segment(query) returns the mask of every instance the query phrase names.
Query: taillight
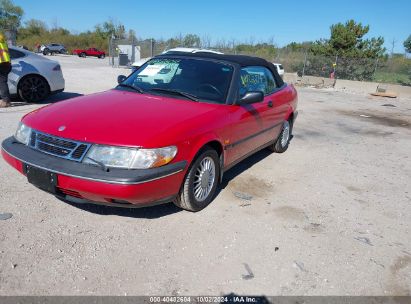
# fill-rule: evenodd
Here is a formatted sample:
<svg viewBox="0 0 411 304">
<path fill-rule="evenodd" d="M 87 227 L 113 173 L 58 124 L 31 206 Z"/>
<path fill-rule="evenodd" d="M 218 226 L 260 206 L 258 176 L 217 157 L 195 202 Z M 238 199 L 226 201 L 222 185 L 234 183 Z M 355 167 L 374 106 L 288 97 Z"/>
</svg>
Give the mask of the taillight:
<svg viewBox="0 0 411 304">
<path fill-rule="evenodd" d="M 60 71 L 61 69 L 60 65 L 59 64 L 57 65 L 53 68 L 53 71 Z"/>
</svg>

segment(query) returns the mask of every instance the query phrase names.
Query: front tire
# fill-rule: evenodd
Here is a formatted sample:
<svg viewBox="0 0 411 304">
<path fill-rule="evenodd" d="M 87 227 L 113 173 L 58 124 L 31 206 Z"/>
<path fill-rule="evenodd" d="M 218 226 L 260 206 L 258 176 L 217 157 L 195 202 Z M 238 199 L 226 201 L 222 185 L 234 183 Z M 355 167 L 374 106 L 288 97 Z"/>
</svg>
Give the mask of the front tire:
<svg viewBox="0 0 411 304">
<path fill-rule="evenodd" d="M 285 152 L 288 148 L 292 135 L 292 123 L 289 121 L 285 121 L 283 124 L 280 134 L 277 139 L 277 140 L 273 145 L 269 146 L 270 150 L 277 153 L 281 153 Z"/>
<path fill-rule="evenodd" d="M 19 83 L 18 86 L 18 94 L 21 99 L 26 102 L 35 103 L 45 99 L 50 95 L 50 89 L 48 84 L 46 80 L 40 76 L 36 75 L 25 76 Z"/>
<path fill-rule="evenodd" d="M 175 202 L 175 205 L 186 210 L 195 212 L 201 210 L 211 203 L 215 195 L 217 189 L 220 173 L 219 157 L 216 151 L 210 148 L 204 149 L 192 164 L 185 178 L 179 194 Z"/>
<path fill-rule="evenodd" d="M 98 58 L 103 59 L 106 57 L 104 56 L 106 55 L 102 54 L 98 56 Z"/>
</svg>

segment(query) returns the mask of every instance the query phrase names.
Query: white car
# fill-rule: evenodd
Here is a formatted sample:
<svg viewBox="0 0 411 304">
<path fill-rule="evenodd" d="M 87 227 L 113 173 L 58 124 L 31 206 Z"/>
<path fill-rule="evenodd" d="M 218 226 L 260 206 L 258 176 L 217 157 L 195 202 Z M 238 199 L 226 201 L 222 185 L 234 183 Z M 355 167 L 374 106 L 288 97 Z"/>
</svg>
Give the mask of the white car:
<svg viewBox="0 0 411 304">
<path fill-rule="evenodd" d="M 175 52 L 189 53 L 193 53 L 204 52 L 218 54 L 224 54 L 220 52 L 207 49 L 192 48 L 178 47 L 176 48 L 174 48 L 167 50 L 161 53 L 163 54 Z M 132 64 L 132 70 L 138 69 L 141 66 L 146 62 L 152 58 L 150 57 L 146 58 L 144 58 L 137 61 Z"/>
<path fill-rule="evenodd" d="M 278 72 L 278 73 L 282 78 L 284 75 L 284 69 L 282 65 L 283 64 L 277 63 L 273 63 L 273 64 L 276 68 Z"/>
<path fill-rule="evenodd" d="M 223 53 L 216 51 L 208 49 L 190 48 L 181 47 L 177 47 L 177 48 L 170 49 L 163 52 L 162 54 L 164 54 L 174 52 L 192 53 L 197 53 L 202 52 L 218 54 L 223 54 Z"/>
<path fill-rule="evenodd" d="M 148 58 L 143 58 L 134 62 L 131 67 L 132 67 L 133 72 L 136 68 L 137 69 L 149 60 L 152 58 L 150 57 L 146 57 Z"/>
<path fill-rule="evenodd" d="M 9 47 L 12 66 L 12 70 L 8 77 L 8 84 L 10 93 L 13 97 L 17 96 L 24 101 L 29 102 L 38 102 L 43 100 L 52 94 L 64 91 L 65 85 L 65 80 L 64 80 L 60 64 L 57 62 L 43 57 L 21 48 Z"/>
</svg>

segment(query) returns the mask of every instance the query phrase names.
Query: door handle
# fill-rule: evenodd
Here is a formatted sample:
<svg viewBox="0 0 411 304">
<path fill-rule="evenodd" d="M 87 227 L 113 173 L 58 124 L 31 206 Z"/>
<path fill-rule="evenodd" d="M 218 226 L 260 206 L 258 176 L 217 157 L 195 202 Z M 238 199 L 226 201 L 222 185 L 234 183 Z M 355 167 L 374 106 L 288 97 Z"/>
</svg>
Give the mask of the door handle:
<svg viewBox="0 0 411 304">
<path fill-rule="evenodd" d="M 268 103 L 268 107 L 273 107 L 273 102 L 270 100 Z"/>
</svg>

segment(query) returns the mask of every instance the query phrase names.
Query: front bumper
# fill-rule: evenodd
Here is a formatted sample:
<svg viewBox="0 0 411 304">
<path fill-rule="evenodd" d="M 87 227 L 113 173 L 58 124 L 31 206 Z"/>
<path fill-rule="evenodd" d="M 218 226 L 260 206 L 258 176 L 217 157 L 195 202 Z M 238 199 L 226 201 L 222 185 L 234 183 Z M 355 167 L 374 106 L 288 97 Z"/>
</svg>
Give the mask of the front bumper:
<svg viewBox="0 0 411 304">
<path fill-rule="evenodd" d="M 25 175 L 27 165 L 44 170 L 57 175 L 57 193 L 52 193 L 61 196 L 70 196 L 94 202 L 106 203 L 115 205 L 119 202 L 124 203 L 143 205 L 174 198 L 179 191 L 187 165 L 187 161 L 182 161 L 157 168 L 137 170 L 110 168 L 110 172 L 106 172 L 99 167 L 87 164 L 80 163 L 48 155 L 28 147 L 16 141 L 12 136 L 2 142 L 2 154 L 4 159 L 12 166 Z"/>
<path fill-rule="evenodd" d="M 50 87 L 50 90 L 53 94 L 53 92 L 64 91 L 65 85 L 65 79 L 64 79 L 62 71 L 61 70 L 59 71 L 54 71 L 49 74 L 47 78 L 48 83 Z"/>
</svg>

